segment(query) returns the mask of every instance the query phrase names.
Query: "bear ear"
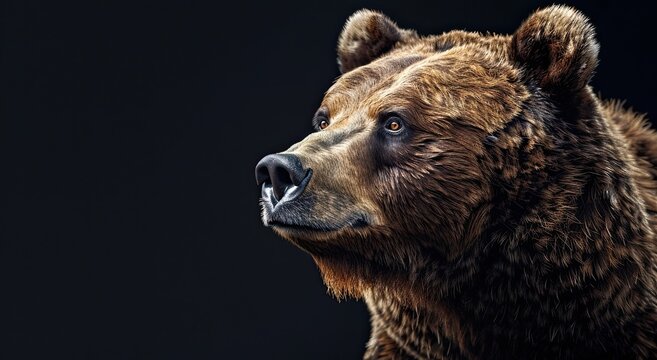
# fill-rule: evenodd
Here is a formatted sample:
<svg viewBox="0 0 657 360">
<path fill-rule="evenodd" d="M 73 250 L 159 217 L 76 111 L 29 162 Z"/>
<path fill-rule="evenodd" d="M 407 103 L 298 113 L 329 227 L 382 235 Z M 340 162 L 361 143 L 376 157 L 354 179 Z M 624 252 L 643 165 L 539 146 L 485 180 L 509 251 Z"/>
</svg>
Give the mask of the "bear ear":
<svg viewBox="0 0 657 360">
<path fill-rule="evenodd" d="M 595 32 L 588 19 L 581 12 L 566 6 L 550 6 L 535 13 L 525 20 L 512 37 L 511 48 L 511 56 L 539 86 L 551 92 L 578 91 L 588 84 L 597 65 L 599 45 L 595 39 Z"/>
<path fill-rule="evenodd" d="M 343 74 L 357 67 L 367 64 L 390 50 L 398 43 L 402 41 L 418 37 L 414 31 L 400 29 L 394 22 L 384 15 L 375 11 L 364 9 L 356 12 L 348 19 L 339 38 L 337 50 L 338 54 L 338 63 Z"/>
</svg>

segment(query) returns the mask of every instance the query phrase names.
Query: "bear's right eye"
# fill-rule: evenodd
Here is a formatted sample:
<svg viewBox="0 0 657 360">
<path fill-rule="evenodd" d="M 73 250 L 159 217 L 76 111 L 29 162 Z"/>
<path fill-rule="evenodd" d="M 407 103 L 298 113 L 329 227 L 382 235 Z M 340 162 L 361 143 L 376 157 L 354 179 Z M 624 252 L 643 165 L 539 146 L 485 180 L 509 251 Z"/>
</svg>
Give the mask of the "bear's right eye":
<svg viewBox="0 0 657 360">
<path fill-rule="evenodd" d="M 325 107 L 321 107 L 315 114 L 313 118 L 313 127 L 317 130 L 323 130 L 327 128 L 330 124 L 329 118 L 328 111 Z"/>
</svg>

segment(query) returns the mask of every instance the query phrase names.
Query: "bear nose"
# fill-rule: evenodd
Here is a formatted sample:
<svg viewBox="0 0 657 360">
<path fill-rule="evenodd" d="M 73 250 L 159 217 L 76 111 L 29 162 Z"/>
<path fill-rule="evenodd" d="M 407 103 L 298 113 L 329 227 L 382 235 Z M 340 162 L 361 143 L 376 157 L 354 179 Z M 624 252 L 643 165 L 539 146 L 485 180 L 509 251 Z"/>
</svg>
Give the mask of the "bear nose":
<svg viewBox="0 0 657 360">
<path fill-rule="evenodd" d="M 266 156 L 257 163 L 256 168 L 256 181 L 258 185 L 265 184 L 265 186 L 271 186 L 273 191 L 274 197 L 279 201 L 284 197 L 286 193 L 294 189 L 294 198 L 300 194 L 307 183 L 304 179 L 306 178 L 307 171 L 304 171 L 300 159 L 296 156 L 292 154 L 274 154 Z"/>
</svg>

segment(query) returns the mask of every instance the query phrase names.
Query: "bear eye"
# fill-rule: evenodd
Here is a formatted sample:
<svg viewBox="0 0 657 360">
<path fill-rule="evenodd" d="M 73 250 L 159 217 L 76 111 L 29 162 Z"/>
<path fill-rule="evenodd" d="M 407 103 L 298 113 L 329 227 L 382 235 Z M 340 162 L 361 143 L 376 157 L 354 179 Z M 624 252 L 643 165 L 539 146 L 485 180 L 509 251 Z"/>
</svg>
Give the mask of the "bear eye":
<svg viewBox="0 0 657 360">
<path fill-rule="evenodd" d="M 393 121 L 388 124 L 387 128 L 392 131 L 398 131 L 401 127 L 401 126 L 398 122 L 394 121 Z"/>
<path fill-rule="evenodd" d="M 394 134 L 398 133 L 403 129 L 402 120 L 397 116 L 390 116 L 386 121 L 385 125 L 385 129 L 389 132 Z"/>
<path fill-rule="evenodd" d="M 327 110 L 324 108 L 320 108 L 317 112 L 313 118 L 313 127 L 317 130 L 323 130 L 327 128 L 330 124 L 330 123 Z"/>
</svg>

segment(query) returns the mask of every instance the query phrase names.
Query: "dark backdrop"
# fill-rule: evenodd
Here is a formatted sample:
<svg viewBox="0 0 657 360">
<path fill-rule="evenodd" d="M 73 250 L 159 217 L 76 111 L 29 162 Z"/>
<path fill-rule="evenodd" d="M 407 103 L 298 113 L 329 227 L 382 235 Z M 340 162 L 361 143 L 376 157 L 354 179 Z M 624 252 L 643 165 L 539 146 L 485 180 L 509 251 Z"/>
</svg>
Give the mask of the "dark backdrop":
<svg viewBox="0 0 657 360">
<path fill-rule="evenodd" d="M 369 329 L 367 310 L 362 303 L 330 299 L 311 258 L 261 226 L 253 168 L 264 154 L 283 150 L 310 131 L 310 120 L 325 90 L 338 74 L 334 53 L 336 39 L 346 18 L 362 6 L 382 10 L 402 25 L 428 35 L 456 28 L 509 33 L 534 9 L 550 2 L 399 1 L 325 2 L 236 2 L 227 7 L 220 0 L 202 3 L 164 1 L 121 4 L 114 1 L 89 1 L 73 5 L 54 1 L 18 1 L 1 4 L 0 81 L 2 85 L 0 128 L 1 189 L 0 247 L 0 358 L 82 358 L 357 359 L 363 352 Z M 655 101 L 654 13 L 635 2 L 596 1 L 577 4 L 595 23 L 602 46 L 601 61 L 593 84 L 604 96 L 625 99 L 637 110 L 657 116 Z"/>
</svg>

